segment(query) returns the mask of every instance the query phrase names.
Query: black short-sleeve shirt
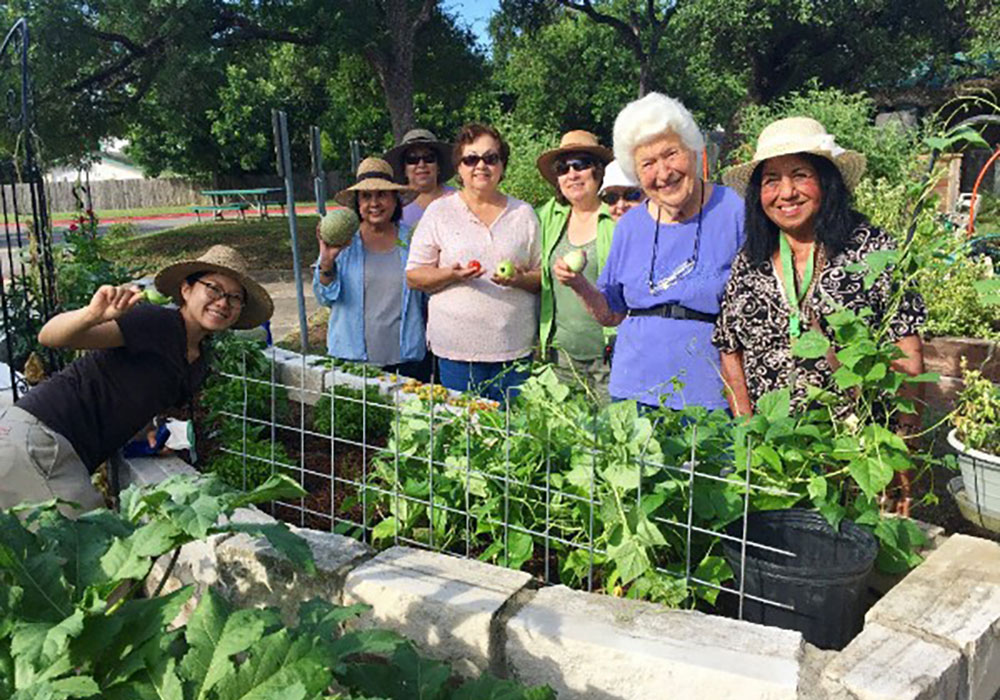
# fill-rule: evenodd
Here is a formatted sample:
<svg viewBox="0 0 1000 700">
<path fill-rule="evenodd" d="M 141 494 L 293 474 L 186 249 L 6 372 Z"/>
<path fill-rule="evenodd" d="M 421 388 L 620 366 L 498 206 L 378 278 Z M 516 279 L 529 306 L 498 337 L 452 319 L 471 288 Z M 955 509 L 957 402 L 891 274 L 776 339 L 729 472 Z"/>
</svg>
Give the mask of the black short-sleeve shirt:
<svg viewBox="0 0 1000 700">
<path fill-rule="evenodd" d="M 750 399 L 754 406 L 763 393 L 790 386 L 794 401 L 801 402 L 809 385 L 832 389 L 831 377 L 833 370 L 827 358 L 803 359 L 792 355 L 789 331 L 790 308 L 780 279 L 770 261 L 755 266 L 743 250 L 735 259 L 716 323 L 712 341 L 723 353 L 742 352 L 744 371 Z M 855 229 L 843 251 L 829 259 L 824 256 L 819 276 L 802 306 L 805 328 L 817 319 L 821 329 L 829 336 L 824 317 L 842 308 L 858 311 L 865 306 L 873 311 L 869 321 L 873 327 L 882 324 L 892 291 L 889 273 L 881 274 L 872 286 L 865 289 L 863 272 L 853 272 L 848 269 L 873 251 L 894 249 L 895 244 L 891 237 L 879 229 L 867 225 Z M 890 340 L 917 334 L 926 320 L 926 310 L 921 295 L 908 289 L 889 324 Z"/>
<path fill-rule="evenodd" d="M 124 337 L 124 347 L 91 351 L 60 372 L 34 388 L 17 402 L 17 406 L 37 417 L 50 428 L 68 439 L 91 473 L 115 450 L 122 446 L 154 417 L 168 409 L 182 406 L 189 400 L 205 378 L 208 363 L 205 352 L 193 363 L 187 362 L 187 339 L 184 321 L 179 311 L 140 303 L 117 321 Z"/>
</svg>

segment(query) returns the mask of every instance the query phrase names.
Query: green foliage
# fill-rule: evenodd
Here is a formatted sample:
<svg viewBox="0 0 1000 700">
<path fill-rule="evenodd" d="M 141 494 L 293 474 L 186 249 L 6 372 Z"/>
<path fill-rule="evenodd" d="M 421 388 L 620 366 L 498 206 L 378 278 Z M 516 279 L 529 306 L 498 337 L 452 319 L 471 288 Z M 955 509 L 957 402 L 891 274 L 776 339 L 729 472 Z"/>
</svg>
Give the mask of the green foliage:
<svg viewBox="0 0 1000 700">
<path fill-rule="evenodd" d="M 93 216 L 87 216 L 81 213 L 65 234 L 65 243 L 55 251 L 56 269 L 56 286 L 61 310 L 70 310 L 80 308 L 88 304 L 97 288 L 104 284 L 119 285 L 134 279 L 136 271 L 113 260 L 109 251 L 110 242 L 97 234 L 98 220 Z"/>
<path fill-rule="evenodd" d="M 539 128 L 530 124 L 518 121 L 512 114 L 496 109 L 490 112 L 488 120 L 501 134 L 510 146 L 511 156 L 500 188 L 507 194 L 535 206 L 539 206 L 554 195 L 553 187 L 539 175 L 536 162 L 543 151 L 559 146 L 559 134 L 554 130 Z"/>
<path fill-rule="evenodd" d="M 971 255 L 961 252 L 952 258 L 936 261 L 934 265 L 920 271 L 920 287 L 923 292 L 928 311 L 928 320 L 924 331 L 930 336 L 948 336 L 969 337 L 994 340 L 1000 339 L 1000 307 L 985 303 L 975 286 L 977 282 L 993 278 L 993 265 L 989 258 Z"/>
<path fill-rule="evenodd" d="M 380 394 L 374 386 L 368 385 L 364 391 L 338 385 L 335 390 L 336 403 L 332 402 L 329 395 L 324 394 L 315 405 L 313 411 L 313 430 L 321 434 L 358 442 L 376 441 L 385 438 L 389 433 L 395 414 L 392 401 Z M 334 419 L 334 428 L 331 433 L 331 414 Z"/>
<path fill-rule="evenodd" d="M 231 515 L 236 508 L 263 501 L 304 496 L 301 489 L 286 477 L 275 477 L 249 494 L 227 490 L 215 477 L 174 477 L 154 487 L 123 493 L 121 514 L 100 510 L 69 521 L 50 503 L 21 509 L 23 521 L 14 510 L 0 513 L 0 696 L 14 698 L 170 698 L 178 700 L 281 697 L 318 700 L 332 692 L 367 698 L 377 688 L 382 697 L 401 700 L 417 697 L 456 700 L 475 698 L 550 700 L 555 696 L 548 688 L 528 688 L 487 676 L 461 684 L 451 683 L 448 666 L 419 658 L 409 642 L 392 632 L 374 629 L 347 632 L 342 625 L 363 613 L 365 606 L 340 607 L 319 599 L 300 605 L 296 622 L 286 627 L 277 609 L 235 609 L 215 589 L 207 588 L 184 626 L 174 627 L 174 620 L 195 591 L 190 585 L 167 595 L 138 596 L 156 558 L 188 543 L 217 534 L 238 532 L 263 536 L 298 567 L 316 573 L 308 545 L 283 524 L 219 524 L 220 518 Z"/>
<path fill-rule="evenodd" d="M 205 464 L 204 471 L 217 474 L 228 485 L 239 490 L 251 490 L 266 482 L 275 473 L 288 473 L 291 459 L 282 444 L 271 440 L 252 437 L 255 432 L 252 427 L 245 441 L 238 433 L 237 426 L 234 421 L 231 428 L 225 432 L 226 441 L 219 447 L 218 452 Z"/>
<path fill-rule="evenodd" d="M 964 388 L 959 394 L 951 418 L 959 439 L 966 447 L 992 454 L 1000 454 L 1000 389 L 978 370 L 968 368 L 966 358 L 962 358 L 961 363 Z"/>
</svg>

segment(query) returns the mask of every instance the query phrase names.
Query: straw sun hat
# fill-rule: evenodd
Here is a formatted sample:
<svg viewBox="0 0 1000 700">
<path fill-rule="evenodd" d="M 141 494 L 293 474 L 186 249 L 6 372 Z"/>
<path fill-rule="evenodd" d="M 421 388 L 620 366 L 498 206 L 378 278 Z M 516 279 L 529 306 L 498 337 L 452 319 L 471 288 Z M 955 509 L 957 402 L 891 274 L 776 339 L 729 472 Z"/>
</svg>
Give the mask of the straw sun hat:
<svg viewBox="0 0 1000 700">
<path fill-rule="evenodd" d="M 398 181 L 404 184 L 407 182 L 403 160 L 406 151 L 415 147 L 424 147 L 434 151 L 437 155 L 437 162 L 439 175 L 438 180 L 441 184 L 453 178 L 455 172 L 452 160 L 452 144 L 438 140 L 434 133 L 426 129 L 417 128 L 409 131 L 404 135 L 399 145 L 391 149 L 384 154 L 384 158 L 391 166 L 393 170 L 398 176 Z"/>
<path fill-rule="evenodd" d="M 584 130 L 573 130 L 563 135 L 558 148 L 543 152 L 537 159 L 537 166 L 539 171 L 548 182 L 558 189 L 558 178 L 554 168 L 556 161 L 561 157 L 568 154 L 586 153 L 590 155 L 605 165 L 612 161 L 614 156 L 611 150 L 599 144 L 597 137 L 593 134 Z"/>
<path fill-rule="evenodd" d="M 866 160 L 863 154 L 842 148 L 836 144 L 834 136 L 828 133 L 823 125 L 814 119 L 803 117 L 791 117 L 771 122 L 759 135 L 753 159 L 730 169 L 723 176 L 723 183 L 744 196 L 751 176 L 758 164 L 770 158 L 799 153 L 808 153 L 827 158 L 838 168 L 849 191 L 854 189 L 865 170 Z"/>
<path fill-rule="evenodd" d="M 267 291 L 248 275 L 248 264 L 241 254 L 229 246 L 215 244 L 197 259 L 181 261 L 166 266 L 155 276 L 155 287 L 162 293 L 171 297 L 179 304 L 182 300 L 180 291 L 182 282 L 191 275 L 201 272 L 217 272 L 228 276 L 239 282 L 245 291 L 246 298 L 237 321 L 233 324 L 233 328 L 242 329 L 254 328 L 269 319 L 273 312 L 273 302 Z"/>
<path fill-rule="evenodd" d="M 394 182 L 394 175 L 392 166 L 383 159 L 372 157 L 363 159 L 358 167 L 356 184 L 342 190 L 336 194 L 335 200 L 342 205 L 351 208 L 355 206 L 356 195 L 357 191 L 387 191 L 410 192 L 411 188 Z"/>
</svg>

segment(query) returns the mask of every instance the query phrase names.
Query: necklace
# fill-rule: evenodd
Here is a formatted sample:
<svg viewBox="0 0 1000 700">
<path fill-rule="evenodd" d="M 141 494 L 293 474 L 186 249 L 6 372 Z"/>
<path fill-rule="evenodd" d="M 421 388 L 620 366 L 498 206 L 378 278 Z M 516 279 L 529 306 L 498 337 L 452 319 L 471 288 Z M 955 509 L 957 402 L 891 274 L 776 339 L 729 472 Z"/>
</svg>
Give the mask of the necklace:
<svg viewBox="0 0 1000 700">
<path fill-rule="evenodd" d="M 648 279 L 649 293 L 655 294 L 666 290 L 691 273 L 696 267 L 698 262 L 702 229 L 702 219 L 704 208 L 705 185 L 703 180 L 701 184 L 700 200 L 693 252 L 692 256 L 685 261 L 665 277 L 654 283 L 653 277 L 654 273 L 654 267 L 658 249 L 658 235 L 660 227 L 660 217 L 662 209 L 658 206 L 655 232 Z"/>
</svg>

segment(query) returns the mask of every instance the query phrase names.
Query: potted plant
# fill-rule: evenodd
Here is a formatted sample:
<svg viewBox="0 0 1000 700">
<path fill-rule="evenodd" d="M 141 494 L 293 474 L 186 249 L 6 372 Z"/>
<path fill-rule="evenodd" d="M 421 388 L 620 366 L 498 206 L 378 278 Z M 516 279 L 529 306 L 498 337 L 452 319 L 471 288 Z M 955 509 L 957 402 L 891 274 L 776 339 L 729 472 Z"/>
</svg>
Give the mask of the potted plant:
<svg viewBox="0 0 1000 700">
<path fill-rule="evenodd" d="M 948 434 L 948 441 L 957 454 L 967 501 L 977 510 L 993 515 L 1000 515 L 1000 389 L 978 370 L 969 370 L 964 358 L 961 364 L 965 388 L 959 393 L 951 420 L 954 427 Z"/>
</svg>

